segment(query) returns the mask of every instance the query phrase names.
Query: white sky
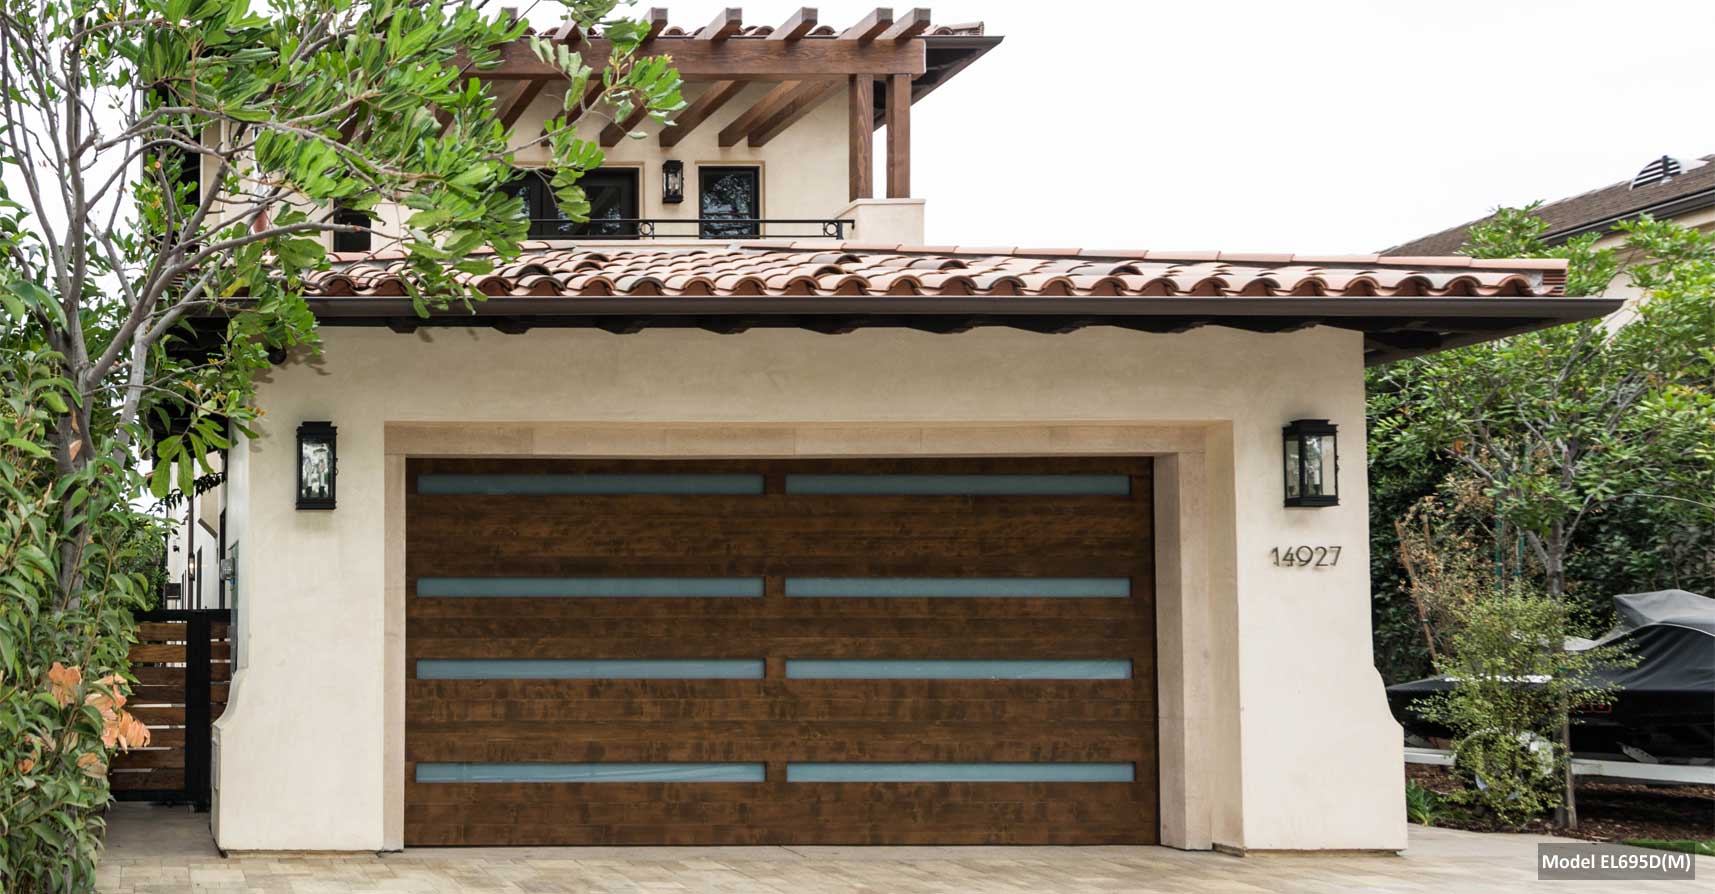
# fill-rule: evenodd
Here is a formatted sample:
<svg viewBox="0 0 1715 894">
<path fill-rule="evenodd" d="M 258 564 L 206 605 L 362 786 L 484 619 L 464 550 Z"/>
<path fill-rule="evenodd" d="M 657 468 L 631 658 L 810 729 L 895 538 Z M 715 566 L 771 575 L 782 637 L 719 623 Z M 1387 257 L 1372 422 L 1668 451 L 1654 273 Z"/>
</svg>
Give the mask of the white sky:
<svg viewBox="0 0 1715 894">
<path fill-rule="evenodd" d="M 1652 0 L 1646 3 L 1578 0 L 1191 0 L 1170 3 L 1115 0 L 941 0 L 932 6 L 937 24 L 981 20 L 1005 42 L 913 108 L 913 193 L 928 200 L 928 240 L 940 244 L 1369 252 L 1481 216 L 1496 205 L 1557 198 L 1622 180 L 1662 153 L 1691 158 L 1715 152 L 1715 0 Z M 668 5 L 674 24 L 696 28 L 728 3 L 651 0 L 638 5 Z M 750 24 L 778 24 L 802 3 L 734 1 Z M 843 29 L 877 4 L 821 0 L 820 21 Z"/>
</svg>

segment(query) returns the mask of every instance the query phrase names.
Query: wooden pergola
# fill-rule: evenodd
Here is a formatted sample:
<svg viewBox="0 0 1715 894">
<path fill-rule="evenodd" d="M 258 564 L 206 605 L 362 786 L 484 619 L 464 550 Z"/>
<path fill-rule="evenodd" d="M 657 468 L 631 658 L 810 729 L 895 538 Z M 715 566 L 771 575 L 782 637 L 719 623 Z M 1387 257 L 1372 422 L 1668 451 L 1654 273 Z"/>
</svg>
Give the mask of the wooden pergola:
<svg viewBox="0 0 1715 894">
<path fill-rule="evenodd" d="M 914 8 L 896 17 L 891 9 L 879 7 L 843 31 L 819 24 L 816 10 L 805 6 L 777 27 L 744 25 L 740 8 L 726 8 L 707 25 L 692 31 L 670 26 L 666 8 L 648 9 L 649 36 L 641 53 L 670 55 L 683 80 L 708 85 L 657 137 L 664 149 L 676 145 L 736 97 L 747 84 L 765 81 L 776 85 L 719 131 L 719 145 L 762 147 L 817 107 L 843 84 L 849 109 L 849 191 L 851 199 L 874 198 L 872 146 L 874 130 L 886 124 L 886 197 L 910 197 L 910 105 L 1001 41 L 981 34 L 980 24 L 934 29 L 929 9 Z M 559 71 L 540 60 L 522 40 L 503 49 L 499 63 L 477 73 L 484 80 L 516 83 L 500 98 L 500 120 L 512 127 L 547 85 L 564 79 Z M 598 66 L 610 56 L 611 43 L 598 34 L 588 34 L 569 21 L 541 36 L 581 53 L 588 64 Z M 614 146 L 645 119 L 645 109 L 604 127 L 599 138 L 603 146 Z"/>
</svg>

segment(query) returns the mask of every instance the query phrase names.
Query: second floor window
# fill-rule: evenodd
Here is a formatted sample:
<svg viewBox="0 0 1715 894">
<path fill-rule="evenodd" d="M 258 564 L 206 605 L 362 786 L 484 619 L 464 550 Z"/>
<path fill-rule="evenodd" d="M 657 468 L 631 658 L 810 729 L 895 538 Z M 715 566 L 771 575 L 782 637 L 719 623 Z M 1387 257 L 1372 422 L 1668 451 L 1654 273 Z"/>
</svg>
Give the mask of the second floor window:
<svg viewBox="0 0 1715 894">
<path fill-rule="evenodd" d="M 333 235 L 332 244 L 333 250 L 337 252 L 369 252 L 372 246 L 372 232 L 340 232 L 336 231 Z M 332 216 L 332 222 L 336 224 L 366 227 L 372 227 L 373 220 L 364 212 L 349 208 L 336 208 Z"/>
<path fill-rule="evenodd" d="M 700 234 L 704 238 L 754 238 L 760 236 L 759 225 L 753 221 L 760 217 L 760 186 L 759 169 L 755 167 L 726 167 L 704 166 L 699 169 L 699 216 L 704 219 Z M 732 220 L 734 223 L 713 223 L 714 220 Z"/>
<path fill-rule="evenodd" d="M 539 169 L 525 170 L 505 187 L 508 192 L 522 197 L 530 220 L 529 238 L 542 239 L 567 238 L 636 238 L 638 234 L 638 173 L 636 169 L 613 168 L 590 171 L 579 181 L 590 204 L 589 220 L 583 223 L 573 222 L 560 212 L 551 182 L 552 172 Z"/>
</svg>

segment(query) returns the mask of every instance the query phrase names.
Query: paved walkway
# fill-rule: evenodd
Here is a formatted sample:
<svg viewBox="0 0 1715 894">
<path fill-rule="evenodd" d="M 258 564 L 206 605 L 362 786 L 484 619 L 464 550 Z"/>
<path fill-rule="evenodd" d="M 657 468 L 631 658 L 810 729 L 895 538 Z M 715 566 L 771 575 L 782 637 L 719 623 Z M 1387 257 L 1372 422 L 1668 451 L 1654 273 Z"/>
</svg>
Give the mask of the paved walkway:
<svg viewBox="0 0 1715 894">
<path fill-rule="evenodd" d="M 1369 891 L 1391 894 L 1485 894 L 1489 892 L 1566 890 L 1578 894 L 1671 894 L 1684 891 L 1715 892 L 1715 860 L 1698 859 L 1698 882 L 1544 884 L 1535 879 L 1535 844 L 1551 840 L 1540 836 L 1488 835 L 1412 827 L 1410 849 L 1402 856 L 1267 855 L 1242 858 L 1153 847 L 787 848 L 616 848 L 418 849 L 387 855 L 249 854 L 222 858 L 209 840 L 206 818 L 184 809 L 125 804 L 114 808 L 100 890 L 109 894 L 179 894 L 191 891 L 270 892 L 274 894 L 359 894 L 363 892 L 494 892 L 498 894 L 674 894 L 826 894 L 861 891 L 877 894 L 1084 894 L 1088 892 L 1158 892 L 1178 894 Z"/>
</svg>

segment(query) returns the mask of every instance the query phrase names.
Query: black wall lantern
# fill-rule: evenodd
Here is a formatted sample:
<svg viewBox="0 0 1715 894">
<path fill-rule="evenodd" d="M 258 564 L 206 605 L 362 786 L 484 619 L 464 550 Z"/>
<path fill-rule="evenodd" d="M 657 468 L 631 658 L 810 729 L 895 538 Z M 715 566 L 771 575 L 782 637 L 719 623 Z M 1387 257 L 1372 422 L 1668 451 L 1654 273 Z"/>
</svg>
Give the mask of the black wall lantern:
<svg viewBox="0 0 1715 894">
<path fill-rule="evenodd" d="M 1323 507 L 1338 505 L 1337 478 L 1337 427 L 1325 419 L 1304 419 L 1292 421 L 1283 428 L 1285 507 Z"/>
<path fill-rule="evenodd" d="M 298 455 L 297 494 L 296 509 L 335 509 L 337 468 L 337 428 L 327 421 L 308 421 L 301 424 L 297 431 Z"/>
<path fill-rule="evenodd" d="M 684 190 L 684 163 L 679 160 L 665 160 L 662 166 L 662 203 L 667 204 L 677 204 L 683 202 Z"/>
</svg>

